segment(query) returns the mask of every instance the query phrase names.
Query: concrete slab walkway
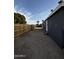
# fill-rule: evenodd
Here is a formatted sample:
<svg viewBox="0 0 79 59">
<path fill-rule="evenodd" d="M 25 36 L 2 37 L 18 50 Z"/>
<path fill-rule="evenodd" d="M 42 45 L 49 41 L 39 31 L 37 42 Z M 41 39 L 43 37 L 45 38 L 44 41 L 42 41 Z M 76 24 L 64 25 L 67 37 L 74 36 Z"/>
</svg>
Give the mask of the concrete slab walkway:
<svg viewBox="0 0 79 59">
<path fill-rule="evenodd" d="M 58 46 L 49 36 L 45 35 L 44 34 L 43 32 L 39 31 L 31 31 L 31 32 L 23 34 L 22 36 L 16 39 L 15 38 L 14 45 L 15 43 L 14 49 L 15 59 L 64 59 L 64 54 L 63 50 L 61 50 Z"/>
</svg>

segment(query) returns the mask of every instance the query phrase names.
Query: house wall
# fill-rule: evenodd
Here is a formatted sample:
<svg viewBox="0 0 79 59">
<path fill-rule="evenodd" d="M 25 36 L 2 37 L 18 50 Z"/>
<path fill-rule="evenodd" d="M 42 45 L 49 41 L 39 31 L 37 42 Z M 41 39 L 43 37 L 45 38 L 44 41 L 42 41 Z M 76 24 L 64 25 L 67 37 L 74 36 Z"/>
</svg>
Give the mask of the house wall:
<svg viewBox="0 0 79 59">
<path fill-rule="evenodd" d="M 48 33 L 51 38 L 56 41 L 56 42 L 62 49 L 64 46 L 64 7 L 63 7 L 56 12 L 50 17 L 46 20 L 48 20 Z"/>
</svg>

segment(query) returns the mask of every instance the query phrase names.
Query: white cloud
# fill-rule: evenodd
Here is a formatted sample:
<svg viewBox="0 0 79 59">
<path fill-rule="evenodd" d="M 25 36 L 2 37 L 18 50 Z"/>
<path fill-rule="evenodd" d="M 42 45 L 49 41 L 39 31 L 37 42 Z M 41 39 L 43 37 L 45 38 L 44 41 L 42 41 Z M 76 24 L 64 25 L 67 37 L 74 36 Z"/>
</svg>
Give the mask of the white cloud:
<svg viewBox="0 0 79 59">
<path fill-rule="evenodd" d="M 35 15 L 33 15 L 29 18 L 28 23 L 31 23 L 36 24 L 37 21 L 40 21 L 41 24 L 43 19 L 44 21 L 49 15 L 51 13 L 50 10 L 46 10 L 46 11 L 39 13 Z"/>
<path fill-rule="evenodd" d="M 50 13 L 50 11 L 48 10 L 45 11 L 37 14 L 36 15 L 32 15 L 30 11 L 29 13 L 25 8 L 20 8 L 20 7 L 16 5 L 14 9 L 14 12 L 16 12 L 20 13 L 26 17 L 26 20 L 28 24 L 36 24 L 37 20 L 41 21 L 40 22 L 41 24 L 43 19 L 44 21 Z"/>
<path fill-rule="evenodd" d="M 28 20 L 27 23 L 30 24 L 36 24 L 36 21 L 35 20 L 31 21 L 33 20 Z"/>
<path fill-rule="evenodd" d="M 23 8 L 20 8 L 20 7 L 16 5 L 14 8 L 14 12 L 20 13 L 21 14 L 25 16 L 26 18 L 27 21 L 32 15 L 32 14 Z"/>
</svg>

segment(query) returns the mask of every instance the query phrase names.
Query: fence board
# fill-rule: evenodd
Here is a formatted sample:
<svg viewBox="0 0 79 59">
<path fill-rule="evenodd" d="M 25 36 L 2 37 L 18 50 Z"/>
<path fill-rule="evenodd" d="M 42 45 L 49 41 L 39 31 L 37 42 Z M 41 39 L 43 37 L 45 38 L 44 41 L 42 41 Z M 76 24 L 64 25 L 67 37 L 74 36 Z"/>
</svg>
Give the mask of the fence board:
<svg viewBox="0 0 79 59">
<path fill-rule="evenodd" d="M 24 33 L 24 32 L 28 32 L 32 30 L 31 26 L 32 28 L 32 25 L 24 24 L 14 24 L 14 37 L 16 37 Z"/>
</svg>

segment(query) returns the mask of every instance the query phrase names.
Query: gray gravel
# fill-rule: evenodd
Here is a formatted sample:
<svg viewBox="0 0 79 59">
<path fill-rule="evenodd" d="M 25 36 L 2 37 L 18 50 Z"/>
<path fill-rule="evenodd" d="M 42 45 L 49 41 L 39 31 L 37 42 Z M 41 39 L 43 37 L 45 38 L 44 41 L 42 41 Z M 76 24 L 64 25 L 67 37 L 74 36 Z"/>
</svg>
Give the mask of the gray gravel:
<svg viewBox="0 0 79 59">
<path fill-rule="evenodd" d="M 25 33 L 21 36 L 16 39 L 15 38 L 14 45 L 15 43 L 14 48 L 15 59 L 64 59 L 64 50 L 60 49 L 58 46 L 49 36 L 45 35 L 44 34 L 43 32 L 39 31 L 32 31 L 28 33 Z M 18 55 L 17 57 L 15 56 Z"/>
</svg>

